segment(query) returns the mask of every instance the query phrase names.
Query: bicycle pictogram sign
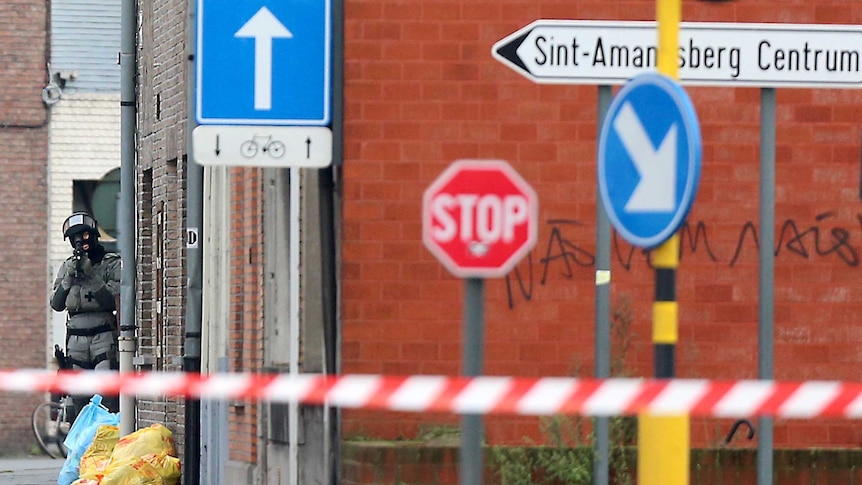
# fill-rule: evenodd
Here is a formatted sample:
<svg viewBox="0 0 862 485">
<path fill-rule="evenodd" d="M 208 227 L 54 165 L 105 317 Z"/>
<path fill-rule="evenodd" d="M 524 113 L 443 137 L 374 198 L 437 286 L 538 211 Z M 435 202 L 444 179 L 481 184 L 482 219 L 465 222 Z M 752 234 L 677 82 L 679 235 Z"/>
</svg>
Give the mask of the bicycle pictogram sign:
<svg viewBox="0 0 862 485">
<path fill-rule="evenodd" d="M 281 158 L 285 152 L 285 144 L 278 140 L 273 140 L 272 135 L 254 135 L 251 139 L 243 142 L 240 146 L 240 151 L 241 155 L 247 158 L 252 158 L 257 156 L 258 152 L 262 152 L 263 154 L 276 159 Z"/>
</svg>

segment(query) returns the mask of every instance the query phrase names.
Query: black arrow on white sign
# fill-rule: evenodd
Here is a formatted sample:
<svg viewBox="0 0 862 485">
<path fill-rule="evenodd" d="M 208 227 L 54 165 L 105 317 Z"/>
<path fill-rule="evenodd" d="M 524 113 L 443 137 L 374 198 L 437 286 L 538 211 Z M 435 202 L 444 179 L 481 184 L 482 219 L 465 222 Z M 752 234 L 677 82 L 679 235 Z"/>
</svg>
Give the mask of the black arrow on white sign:
<svg viewBox="0 0 862 485">
<path fill-rule="evenodd" d="M 528 73 L 532 73 L 523 62 L 517 52 L 518 49 L 533 29 L 531 29 L 518 36 L 513 38 L 506 43 L 502 44 L 497 44 L 495 51 L 499 59 L 505 59 L 514 66 Z"/>
</svg>

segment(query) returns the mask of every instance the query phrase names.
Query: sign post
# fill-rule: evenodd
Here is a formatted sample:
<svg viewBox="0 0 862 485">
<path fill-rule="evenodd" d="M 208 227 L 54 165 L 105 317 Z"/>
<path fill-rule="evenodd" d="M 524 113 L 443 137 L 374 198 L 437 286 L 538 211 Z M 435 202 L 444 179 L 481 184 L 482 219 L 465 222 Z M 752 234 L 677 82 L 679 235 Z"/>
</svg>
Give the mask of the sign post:
<svg viewBox="0 0 862 485">
<path fill-rule="evenodd" d="M 197 24 L 196 28 L 194 122 L 198 124 L 192 131 L 192 158 L 200 165 L 289 168 L 288 261 L 290 282 L 300 281 L 301 169 L 324 168 L 332 164 L 333 145 L 331 125 L 332 119 L 332 0 L 197 0 Z M 290 343 L 288 360 L 289 374 L 299 374 L 300 297 L 299 284 L 290 286 L 288 328 Z M 300 417 L 296 403 L 288 407 L 288 467 L 291 484 L 298 478 Z"/>
<path fill-rule="evenodd" d="M 462 372 L 465 376 L 478 376 L 482 374 L 484 322 L 484 278 L 505 276 L 532 248 L 537 241 L 538 209 L 537 196 L 533 190 L 508 163 L 498 160 L 460 160 L 455 162 L 434 181 L 424 193 L 422 214 L 423 242 L 446 268 L 465 282 Z M 462 418 L 460 481 L 461 485 L 479 485 L 482 481 L 482 418 L 480 414 L 464 414 Z"/>
<path fill-rule="evenodd" d="M 329 166 L 332 158 L 331 105 L 331 0 L 309 2 L 300 0 L 197 0 L 198 15 L 196 57 L 195 120 L 198 125 L 193 131 L 193 150 L 196 163 L 209 165 L 319 168 Z"/>
<path fill-rule="evenodd" d="M 598 172 L 600 196 L 611 223 L 622 237 L 635 246 L 654 249 L 653 264 L 655 271 L 656 299 L 653 305 L 654 378 L 670 379 L 675 377 L 675 348 L 678 338 L 678 308 L 675 285 L 679 254 L 678 228 L 683 222 L 693 202 L 700 176 L 701 144 L 699 125 L 691 102 L 683 89 L 669 77 L 658 74 L 641 74 L 625 85 L 612 102 L 601 129 L 598 151 Z M 687 416 L 655 416 L 644 414 L 639 419 L 638 476 L 645 485 L 661 484 L 682 485 L 688 483 L 689 437 Z"/>
<path fill-rule="evenodd" d="M 862 88 L 862 27 L 855 25 L 827 25 L 687 22 L 676 24 L 677 39 L 673 67 L 681 84 L 732 87 L 789 87 Z M 660 65 L 656 31 L 662 22 L 642 22 L 547 20 L 535 21 L 495 43 L 492 49 L 492 57 L 536 83 L 619 85 L 638 74 L 655 70 L 668 74 Z"/>
<path fill-rule="evenodd" d="M 624 84 L 635 75 L 657 69 L 687 85 L 761 88 L 761 164 L 760 224 L 762 228 L 774 228 L 775 128 L 775 87 L 862 89 L 862 30 L 861 26 L 827 24 L 681 23 L 679 0 L 657 0 L 658 22 L 579 21 L 575 20 L 537 20 L 495 43 L 491 50 L 494 58 L 533 82 L 553 84 L 599 84 L 599 124 L 603 126 L 603 97 L 610 97 L 610 85 Z M 771 249 L 775 231 L 765 229 L 761 234 L 759 262 L 758 337 L 758 366 L 760 379 L 771 379 L 773 375 L 773 304 L 774 255 Z M 607 292 L 599 288 L 599 274 L 609 267 L 600 257 L 609 237 L 604 216 L 597 216 L 596 378 L 605 377 L 609 350 L 607 307 Z M 758 484 L 765 485 L 772 482 L 773 419 L 764 416 L 759 420 L 758 461 Z M 594 485 L 608 482 L 607 422 L 596 422 L 597 455 L 594 461 Z M 678 251 L 661 251 L 668 244 L 673 244 L 674 236 L 656 252 L 657 256 L 674 269 L 678 264 Z M 609 273 L 601 281 L 609 282 Z"/>
<path fill-rule="evenodd" d="M 642 478 L 644 485 L 688 485 L 690 471 L 690 419 L 688 415 L 657 416 L 645 413 L 638 418 L 638 441 L 644 445 L 638 447 L 638 473 Z M 675 349 L 678 338 L 678 304 L 676 300 L 676 270 L 679 264 L 679 236 L 674 228 L 671 235 L 659 245 L 655 252 L 655 300 L 653 304 L 652 338 L 654 346 L 654 374 L 656 378 L 671 379 L 675 377 Z M 675 80 L 680 78 L 676 57 L 678 52 L 681 14 L 681 0 L 657 0 L 659 59 L 658 66 L 659 72 Z M 691 188 L 690 197 L 678 205 L 675 212 L 685 216 L 692 202 L 699 178 L 701 147 L 699 125 L 690 101 L 682 88 L 679 88 L 682 98 L 689 103 L 678 111 L 682 118 L 690 122 L 683 124 L 685 131 L 693 141 L 692 146 L 687 146 L 696 174 L 691 183 L 686 184 L 686 188 Z M 677 138 L 674 150 L 678 158 L 683 152 L 683 143 Z M 690 109 L 686 118 L 686 106 Z M 677 167 L 682 166 L 677 159 Z"/>
<path fill-rule="evenodd" d="M 674 81 L 677 76 L 677 41 L 681 8 L 678 0 L 659 0 L 659 40 L 658 63 L 661 74 L 641 73 L 624 85 L 611 104 L 601 129 L 598 151 L 598 172 L 600 196 L 613 226 L 629 242 L 638 247 L 654 248 L 653 264 L 655 271 L 656 298 L 653 307 L 654 377 L 661 379 L 675 378 L 675 348 L 678 338 L 678 308 L 675 285 L 679 254 L 679 238 L 676 233 L 691 207 L 700 177 L 701 143 L 699 124 L 692 103 L 681 86 Z M 638 419 L 638 477 L 646 485 L 684 485 L 688 483 L 689 467 L 689 416 L 655 416 L 645 412 Z"/>
</svg>

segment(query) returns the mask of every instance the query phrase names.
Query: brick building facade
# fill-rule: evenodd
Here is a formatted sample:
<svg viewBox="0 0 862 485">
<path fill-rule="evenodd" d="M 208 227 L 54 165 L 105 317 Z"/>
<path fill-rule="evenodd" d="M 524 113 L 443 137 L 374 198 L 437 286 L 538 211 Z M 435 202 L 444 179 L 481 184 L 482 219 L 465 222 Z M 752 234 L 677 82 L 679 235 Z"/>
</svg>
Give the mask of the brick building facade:
<svg viewBox="0 0 862 485">
<path fill-rule="evenodd" d="M 0 4 L 0 81 L 4 86 L 0 98 L 0 196 L 3 208 L 3 229 L 0 242 L 7 252 L 5 275 L 0 281 L 0 332 L 4 336 L 0 353 L 0 366 L 7 368 L 44 368 L 49 290 L 44 283 L 49 272 L 47 222 L 48 109 L 42 100 L 42 91 L 48 80 L 46 65 L 48 58 L 47 36 L 48 18 L 47 2 L 37 0 L 14 0 Z M 22 451 L 25 444 L 34 443 L 29 421 L 34 405 L 44 396 L 33 394 L 3 393 L 0 397 L 0 424 L 3 434 L 0 451 Z"/>
<path fill-rule="evenodd" d="M 510 276 L 486 282 L 485 373 L 526 376 L 592 375 L 596 188 L 597 88 L 593 86 L 537 85 L 492 59 L 492 44 L 535 19 L 654 20 L 655 1 L 596 2 L 435 0 L 420 1 L 346 0 L 344 6 L 343 168 L 319 173 L 334 174 L 336 211 L 344 210 L 331 229 L 338 236 L 337 322 L 309 314 L 318 293 L 335 292 L 335 283 L 303 287 L 303 359 L 338 341 L 337 367 L 303 361 L 303 372 L 335 369 L 342 373 L 457 374 L 460 368 L 462 282 L 450 276 L 421 244 L 421 193 L 450 162 L 463 158 L 507 159 L 540 195 L 540 243 Z M 779 89 L 776 167 L 775 378 L 855 380 L 862 334 L 855 328 L 862 306 L 855 283 L 862 254 L 862 234 L 859 179 L 862 90 Z M 737 379 L 757 377 L 757 277 L 759 91 L 755 88 L 690 88 L 704 138 L 701 186 L 682 236 L 682 259 L 677 278 L 681 320 L 676 370 L 681 377 Z M 138 191 L 140 368 L 176 371 L 181 367 L 185 270 L 182 250 L 188 161 L 186 1 L 141 2 Z M 205 351 L 205 369 L 214 370 L 220 357 L 229 371 L 284 370 L 284 324 L 278 272 L 269 269 L 285 246 L 280 231 L 282 172 L 256 169 L 206 170 L 205 207 L 219 208 L 205 216 L 205 257 L 215 278 L 204 297 L 205 340 L 219 348 Z M 651 375 L 650 309 L 653 297 L 653 277 L 648 254 L 614 238 L 612 292 L 615 310 L 629 308 L 628 351 L 613 350 L 623 372 L 632 376 Z M 802 3 L 776 0 L 763 2 L 684 2 L 683 20 L 707 22 L 862 23 L 862 11 L 849 2 L 834 0 Z M 269 406 L 236 402 L 228 404 L 230 459 L 246 478 L 274 476 L 282 443 L 272 424 L 281 411 Z M 453 416 L 352 412 L 341 414 L 344 437 L 415 438 L 428 428 L 458 424 Z M 862 434 L 844 422 L 776 422 L 775 442 L 778 447 L 859 446 Z M 536 419 L 488 419 L 488 442 L 509 443 L 539 435 Z M 166 421 L 179 437 L 183 429 L 181 400 L 139 402 L 142 421 Z M 723 421 L 694 420 L 691 433 L 697 445 L 714 445 L 728 431 Z M 303 255 L 312 251 L 311 234 L 328 225 L 303 213 Z M 315 173 L 303 176 L 305 198 L 324 186 Z M 303 282 L 321 271 L 320 260 L 303 261 Z M 321 333 L 339 332 L 323 346 L 307 344 Z"/>
<path fill-rule="evenodd" d="M 3 368 L 57 368 L 53 358 L 53 344 L 64 346 L 65 314 L 51 311 L 48 302 L 57 269 L 70 253 L 70 248 L 60 232 L 62 222 L 73 210 L 92 209 L 89 205 L 92 188 L 101 177 L 119 164 L 118 87 L 117 76 L 110 76 L 112 65 L 101 62 L 93 51 L 108 48 L 111 31 L 119 31 L 119 26 L 99 27 L 99 22 L 80 28 L 75 12 L 86 0 L 56 2 L 22 0 L 0 4 L 0 57 L 4 67 L 0 74 L 4 87 L 0 100 L 0 133 L 3 149 L 0 159 L 0 174 L 3 205 L 4 245 L 10 249 L 9 274 L 4 280 L 0 305 L 3 309 L 2 330 L 4 338 Z M 1 397 L 0 427 L 5 431 L 0 452 L 24 452 L 34 450 L 35 440 L 29 422 L 34 405 L 46 397 L 41 394 L 8 394 Z M 88 21 L 110 17 L 112 9 L 91 0 Z M 94 46 L 83 37 L 94 33 L 101 36 L 102 45 Z M 80 182 L 90 183 L 89 191 L 75 185 Z"/>
<path fill-rule="evenodd" d="M 206 248 L 203 256 L 202 341 L 201 369 L 205 372 L 241 372 L 286 371 L 288 367 L 288 302 L 287 235 L 290 230 L 285 215 L 289 183 L 286 170 L 209 167 L 203 170 L 204 188 L 200 200 L 189 201 L 188 189 L 190 166 L 188 151 L 188 85 L 191 66 L 186 1 L 140 3 L 141 27 L 138 42 L 139 95 L 138 102 L 137 218 L 138 232 L 138 348 L 135 359 L 136 368 L 143 370 L 181 370 L 188 351 L 186 316 L 189 275 L 186 233 L 189 204 L 202 204 L 204 220 L 199 245 Z M 238 402 L 202 404 L 202 462 L 210 464 L 207 481 L 224 477 L 225 483 L 249 483 L 287 474 L 286 406 Z M 324 293 L 335 292 L 333 283 L 321 290 L 321 271 L 315 271 L 301 283 L 310 295 L 304 297 L 303 310 L 313 328 L 303 329 L 303 342 L 310 342 L 311 350 L 301 350 L 304 372 L 320 371 L 322 327 L 321 318 Z M 166 424 L 173 432 L 182 456 L 185 447 L 187 403 L 182 399 L 153 399 L 137 401 L 138 427 L 155 422 Z M 304 238 L 313 248 L 302 253 L 304 268 L 321 265 L 315 190 L 303 195 L 304 213 L 313 215 L 301 222 Z M 303 412 L 305 438 L 325 432 L 321 424 L 308 424 L 315 411 Z M 317 457 L 317 461 L 329 460 L 316 445 L 303 446 L 299 453 Z M 316 460 L 300 460 L 300 473 L 319 476 L 319 465 L 310 466 Z M 319 184 L 317 174 L 306 174 L 302 183 L 314 188 Z"/>
<path fill-rule="evenodd" d="M 137 138 L 138 150 L 136 173 L 138 200 L 137 224 L 138 282 L 137 288 L 138 348 L 135 358 L 136 367 L 142 370 L 163 371 L 182 371 L 184 306 L 186 276 L 183 264 L 185 193 L 183 189 L 186 178 L 186 72 L 185 67 L 187 33 L 184 13 L 186 2 L 176 0 L 165 2 L 141 2 L 138 7 L 142 21 L 138 40 L 138 104 Z M 183 420 L 184 412 L 183 399 L 137 400 L 137 421 L 140 428 L 156 422 L 163 424 L 173 431 L 178 449 L 182 449 L 185 443 Z"/>
<path fill-rule="evenodd" d="M 421 244 L 421 192 L 456 158 L 494 158 L 508 160 L 539 194 L 540 220 L 539 242 L 531 254 L 506 278 L 486 282 L 485 372 L 494 375 L 593 375 L 593 334 L 597 117 L 596 86 L 538 85 L 491 58 L 491 45 L 536 19 L 655 20 L 655 1 L 590 2 L 454 1 L 403 2 L 384 1 L 347 2 L 345 20 L 345 116 L 342 361 L 344 373 L 457 374 L 460 368 L 462 282 L 451 277 Z M 860 227 L 860 90 L 777 89 L 775 317 L 775 376 L 779 379 L 858 379 L 860 294 L 856 287 L 862 243 Z M 759 89 L 753 88 L 697 87 L 688 89 L 700 119 L 703 141 L 703 167 L 699 192 L 682 233 L 682 254 L 677 283 L 680 329 L 676 371 L 681 378 L 757 378 L 757 254 L 759 166 Z M 613 350 L 629 376 L 652 376 L 651 313 L 654 283 L 648 255 L 615 236 L 612 250 L 612 301 L 625 297 L 631 302 L 630 351 Z M 684 22 L 771 22 L 806 24 L 861 23 L 862 11 L 847 1 L 804 2 L 771 1 L 767 2 L 682 2 Z M 344 412 L 345 435 L 414 438 L 426 427 L 458 422 L 446 417 Z M 844 422 L 777 422 L 775 446 L 859 446 L 862 432 Z M 488 424 L 488 442 L 515 442 L 538 434 L 535 420 L 506 419 Z M 696 444 L 718 443 L 729 426 L 706 419 L 691 423 Z"/>
</svg>

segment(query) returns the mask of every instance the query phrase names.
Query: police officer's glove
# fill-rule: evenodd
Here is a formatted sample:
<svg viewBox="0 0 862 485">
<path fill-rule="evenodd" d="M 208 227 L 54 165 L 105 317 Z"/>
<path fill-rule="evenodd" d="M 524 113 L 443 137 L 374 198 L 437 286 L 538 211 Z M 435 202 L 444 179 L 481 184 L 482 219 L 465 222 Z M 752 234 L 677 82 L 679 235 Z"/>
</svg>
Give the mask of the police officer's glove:
<svg viewBox="0 0 862 485">
<path fill-rule="evenodd" d="M 84 255 L 81 260 L 78 266 L 80 270 L 87 278 L 91 278 L 95 276 L 95 271 L 92 264 L 88 256 Z"/>
<path fill-rule="evenodd" d="M 68 290 L 69 290 L 74 283 L 75 277 L 71 274 L 66 274 L 61 281 L 61 285 L 63 289 Z"/>
<path fill-rule="evenodd" d="M 65 261 L 63 268 L 63 277 L 61 281 L 61 286 L 67 290 L 71 288 L 75 281 L 75 277 L 77 269 L 77 261 L 73 259 Z"/>
<path fill-rule="evenodd" d="M 78 267 L 78 260 L 74 259 L 75 258 L 70 258 L 65 261 L 63 265 L 64 271 L 64 275 L 74 275 Z"/>
</svg>

